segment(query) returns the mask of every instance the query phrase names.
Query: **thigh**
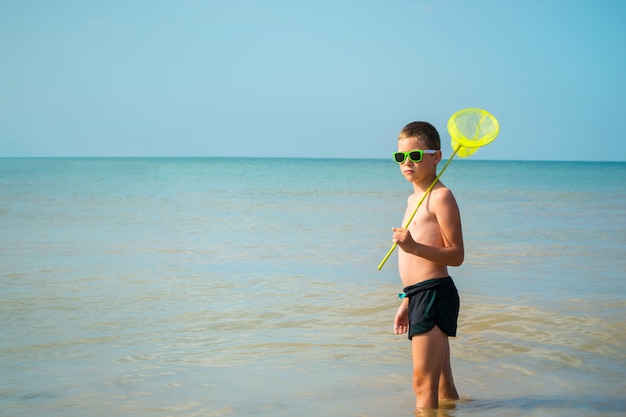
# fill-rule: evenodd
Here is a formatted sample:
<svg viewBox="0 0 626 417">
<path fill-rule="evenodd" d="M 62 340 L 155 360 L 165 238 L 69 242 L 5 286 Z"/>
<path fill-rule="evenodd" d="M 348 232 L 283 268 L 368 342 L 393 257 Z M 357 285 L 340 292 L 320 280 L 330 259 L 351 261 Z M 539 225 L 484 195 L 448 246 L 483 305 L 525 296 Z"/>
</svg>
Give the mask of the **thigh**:
<svg viewBox="0 0 626 417">
<path fill-rule="evenodd" d="M 412 339 L 412 352 L 414 372 L 424 375 L 439 375 L 442 369 L 446 355 L 448 343 L 448 337 L 437 325 L 428 332 L 422 334 L 414 335 Z"/>
</svg>

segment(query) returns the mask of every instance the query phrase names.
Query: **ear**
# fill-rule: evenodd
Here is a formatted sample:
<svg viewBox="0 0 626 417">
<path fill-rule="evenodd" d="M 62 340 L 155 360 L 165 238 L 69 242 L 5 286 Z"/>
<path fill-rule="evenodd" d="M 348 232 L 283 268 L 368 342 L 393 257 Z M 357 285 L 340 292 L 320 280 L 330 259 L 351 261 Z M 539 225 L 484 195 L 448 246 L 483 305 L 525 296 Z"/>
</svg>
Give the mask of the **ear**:
<svg viewBox="0 0 626 417">
<path fill-rule="evenodd" d="M 439 150 L 432 156 L 434 157 L 434 161 L 435 163 L 439 163 L 442 159 L 442 152 L 443 151 Z"/>
</svg>

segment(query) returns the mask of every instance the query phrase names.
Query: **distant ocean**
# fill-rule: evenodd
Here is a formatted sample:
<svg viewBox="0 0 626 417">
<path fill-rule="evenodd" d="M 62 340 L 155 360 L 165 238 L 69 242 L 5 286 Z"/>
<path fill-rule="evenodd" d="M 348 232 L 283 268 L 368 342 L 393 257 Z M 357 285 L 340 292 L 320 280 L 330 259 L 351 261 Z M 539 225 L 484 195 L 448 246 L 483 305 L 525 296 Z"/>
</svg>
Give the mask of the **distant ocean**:
<svg viewBox="0 0 626 417">
<path fill-rule="evenodd" d="M 393 334 L 392 325 L 401 287 L 395 253 L 380 272 L 376 268 L 391 245 L 391 227 L 399 225 L 411 189 L 393 161 L 377 160 L 202 158 L 0 158 L 0 416 L 148 416 L 415 416 L 409 340 Z M 452 367 L 462 400 L 442 416 L 624 416 L 626 407 L 626 163 L 562 162 L 505 162 L 455 159 L 441 179 L 454 191 L 461 209 L 466 247 L 466 262 L 450 271 L 460 291 L 462 306 L 457 338 L 451 339 Z"/>
</svg>

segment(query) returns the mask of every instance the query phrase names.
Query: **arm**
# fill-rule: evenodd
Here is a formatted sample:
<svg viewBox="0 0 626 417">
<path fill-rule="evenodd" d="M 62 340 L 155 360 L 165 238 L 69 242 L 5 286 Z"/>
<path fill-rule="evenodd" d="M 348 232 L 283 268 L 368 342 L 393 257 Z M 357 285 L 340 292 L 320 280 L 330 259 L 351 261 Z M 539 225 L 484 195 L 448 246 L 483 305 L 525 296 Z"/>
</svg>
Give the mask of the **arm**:
<svg viewBox="0 0 626 417">
<path fill-rule="evenodd" d="M 394 235 L 392 239 L 406 252 L 424 258 L 430 261 L 441 265 L 458 266 L 462 264 L 464 259 L 464 248 L 460 214 L 458 206 L 454 197 L 448 189 L 443 189 L 432 196 L 430 208 L 435 215 L 441 234 L 442 242 L 442 246 L 428 245 L 416 242 L 411 235 L 409 230 L 402 228 L 393 228 Z"/>
</svg>

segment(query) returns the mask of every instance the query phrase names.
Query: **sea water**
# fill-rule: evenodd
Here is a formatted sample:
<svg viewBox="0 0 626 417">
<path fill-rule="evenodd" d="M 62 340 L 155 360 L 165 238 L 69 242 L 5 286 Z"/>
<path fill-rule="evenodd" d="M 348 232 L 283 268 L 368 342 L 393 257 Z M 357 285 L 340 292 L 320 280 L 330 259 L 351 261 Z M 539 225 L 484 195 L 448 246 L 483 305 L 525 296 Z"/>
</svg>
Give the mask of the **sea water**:
<svg viewBox="0 0 626 417">
<path fill-rule="evenodd" d="M 391 227 L 399 226 L 411 188 L 393 162 L 380 160 L 200 158 L 32 158 L 0 160 L 0 415 L 5 416 L 414 416 L 415 399 L 411 387 L 410 344 L 406 337 L 393 335 L 392 324 L 401 288 L 394 254 L 380 272 L 376 268 L 391 245 Z M 449 268 L 462 299 L 458 336 L 451 340 L 452 366 L 461 400 L 440 416 L 617 416 L 626 414 L 626 163 L 458 161 L 452 163 L 441 180 L 455 192 L 462 214 L 467 259 L 460 268 Z"/>
</svg>

